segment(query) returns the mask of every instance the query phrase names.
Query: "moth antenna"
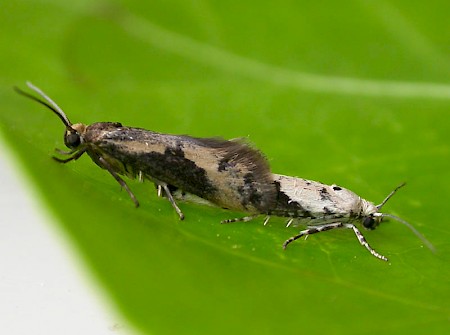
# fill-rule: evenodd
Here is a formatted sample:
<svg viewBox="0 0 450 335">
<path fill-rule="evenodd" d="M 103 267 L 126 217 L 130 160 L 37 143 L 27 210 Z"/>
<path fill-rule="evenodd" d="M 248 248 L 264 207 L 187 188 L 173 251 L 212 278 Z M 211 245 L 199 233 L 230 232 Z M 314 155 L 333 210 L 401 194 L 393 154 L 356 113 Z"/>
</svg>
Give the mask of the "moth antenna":
<svg viewBox="0 0 450 335">
<path fill-rule="evenodd" d="M 59 117 L 66 127 L 73 130 L 72 124 L 66 115 L 60 107 L 48 96 L 40 89 L 32 84 L 32 83 L 27 81 L 26 83 L 28 87 L 37 93 L 47 101 L 44 101 L 22 90 L 17 87 L 14 87 L 15 91 L 20 94 L 37 102 L 45 106 L 51 110 Z"/>
<path fill-rule="evenodd" d="M 423 243 L 434 253 L 436 252 L 436 249 L 433 244 L 429 241 L 413 226 L 408 222 L 402 219 L 401 218 L 391 214 L 387 214 L 381 213 L 381 217 L 388 217 L 393 219 L 400 223 L 404 224 L 406 226 L 419 238 L 420 238 Z"/>
<path fill-rule="evenodd" d="M 433 244 L 429 241 L 413 226 L 408 222 L 399 217 L 395 216 L 396 215 L 381 213 L 377 213 L 382 217 L 388 217 L 393 219 L 400 223 L 404 224 L 406 226 L 434 253 L 436 252 L 436 249 Z M 407 184 L 403 182 L 394 189 L 389 194 L 382 202 L 382 203 L 376 206 L 379 211 L 393 195 L 401 188 Z"/>
<path fill-rule="evenodd" d="M 401 188 L 407 184 L 404 182 L 399 185 L 393 190 L 390 193 L 382 202 L 382 203 L 376 206 L 379 211 L 393 195 Z"/>
</svg>

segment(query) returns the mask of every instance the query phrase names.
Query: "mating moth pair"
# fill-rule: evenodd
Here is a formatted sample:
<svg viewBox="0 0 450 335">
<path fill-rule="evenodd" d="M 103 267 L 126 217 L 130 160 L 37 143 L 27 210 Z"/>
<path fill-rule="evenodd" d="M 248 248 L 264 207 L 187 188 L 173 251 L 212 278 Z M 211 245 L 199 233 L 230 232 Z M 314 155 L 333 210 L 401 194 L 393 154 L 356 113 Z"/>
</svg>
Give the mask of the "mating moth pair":
<svg viewBox="0 0 450 335">
<path fill-rule="evenodd" d="M 96 164 L 109 172 L 120 185 L 125 189 L 136 206 L 140 206 L 138 200 L 121 176 L 125 176 L 132 179 L 149 180 L 157 186 L 158 194 L 166 196 L 181 220 L 185 218 L 175 199 L 185 193 L 192 194 L 222 208 L 249 213 L 244 218 L 225 220 L 221 222 L 247 221 L 262 215 L 266 216 L 265 223 L 273 216 L 288 218 L 288 223 L 306 224 L 307 228 L 284 242 L 283 247 L 303 236 L 338 228 L 352 229 L 361 244 L 374 256 L 387 262 L 386 257 L 375 251 L 367 242 L 355 223 L 360 222 L 365 229 L 375 229 L 386 216 L 406 225 L 431 249 L 432 245 L 407 222 L 393 215 L 380 212 L 385 203 L 404 183 L 395 189 L 378 205 L 363 199 L 351 191 L 336 185 L 328 185 L 305 179 L 273 174 L 264 156 L 258 151 L 240 140 L 226 140 L 218 138 L 197 138 L 188 136 L 163 134 L 139 128 L 128 127 L 116 122 L 101 122 L 88 125 L 78 123 L 73 125 L 61 108 L 39 88 L 28 82 L 28 87 L 39 95 L 43 100 L 17 88 L 17 92 L 49 108 L 60 118 L 65 127 L 64 143 L 71 151 L 56 150 L 65 158 L 54 157 L 58 162 L 65 163 L 75 160 L 87 153 Z"/>
</svg>

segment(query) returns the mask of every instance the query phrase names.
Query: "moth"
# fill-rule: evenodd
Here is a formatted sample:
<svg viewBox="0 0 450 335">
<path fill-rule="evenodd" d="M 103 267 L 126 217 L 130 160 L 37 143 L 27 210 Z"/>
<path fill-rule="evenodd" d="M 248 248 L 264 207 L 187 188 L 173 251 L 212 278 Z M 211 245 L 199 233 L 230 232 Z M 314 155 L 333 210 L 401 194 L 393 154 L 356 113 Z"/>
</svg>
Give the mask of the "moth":
<svg viewBox="0 0 450 335">
<path fill-rule="evenodd" d="M 173 198 L 171 190 L 179 189 L 195 195 L 223 208 L 250 213 L 259 213 L 272 206 L 275 201 L 275 191 L 269 166 L 262 154 L 241 140 L 225 140 L 218 138 L 197 138 L 184 135 L 172 135 L 159 133 L 144 129 L 124 126 L 118 122 L 100 122 L 87 125 L 81 123 L 73 124 L 59 106 L 39 88 L 27 81 L 27 86 L 41 96 L 42 100 L 16 87 L 17 92 L 49 108 L 61 119 L 65 127 L 64 143 L 71 151 L 56 151 L 67 158 L 53 157 L 57 162 L 64 163 L 79 159 L 85 152 L 101 168 L 107 170 L 129 195 L 136 207 L 140 206 L 138 200 L 121 176 L 142 181 L 149 180 L 157 186 L 158 194 L 166 196 L 182 220 L 184 215 Z"/>
<path fill-rule="evenodd" d="M 189 136 L 164 134 L 144 129 L 124 126 L 118 122 L 100 122 L 87 125 L 80 123 L 73 124 L 59 106 L 39 88 L 27 81 L 27 86 L 39 95 L 43 100 L 16 87 L 18 93 L 47 107 L 57 115 L 65 126 L 64 142 L 70 151 L 56 150 L 63 157 L 53 157 L 57 162 L 66 163 L 76 160 L 86 153 L 99 166 L 109 172 L 116 181 L 126 190 L 136 207 L 140 206 L 138 200 L 121 176 L 125 176 L 131 179 L 148 180 L 156 184 L 159 196 L 166 196 L 182 221 L 184 216 L 175 199 L 185 199 L 186 194 L 223 208 L 248 213 L 245 217 L 221 221 L 224 223 L 243 221 L 249 221 L 261 215 L 266 215 L 265 225 L 271 216 L 288 217 L 288 224 L 306 224 L 307 228 L 284 242 L 283 247 L 304 236 L 333 229 L 342 228 L 352 229 L 361 244 L 374 256 L 387 262 L 386 257 L 378 253 L 370 246 L 354 223 L 360 221 L 365 229 L 375 229 L 386 216 L 408 226 L 432 250 L 432 245 L 413 227 L 406 221 L 393 215 L 379 212 L 383 206 L 403 184 L 392 191 L 381 204 L 375 205 L 344 188 L 299 178 L 273 174 L 263 154 L 242 140 L 226 140 L 219 138 L 197 138 Z"/>
<path fill-rule="evenodd" d="M 358 240 L 372 255 L 384 261 L 389 261 L 386 257 L 378 253 L 371 247 L 355 224 L 359 221 L 365 229 L 372 230 L 376 228 L 385 217 L 393 219 L 405 225 L 424 242 L 427 247 L 434 251 L 433 245 L 410 224 L 406 221 L 394 215 L 380 212 L 385 203 L 406 183 L 401 184 L 391 191 L 381 203 L 377 205 L 362 198 L 353 192 L 335 184 L 329 185 L 306 179 L 274 174 L 274 179 L 278 192 L 278 199 L 277 206 L 268 213 L 272 215 L 290 217 L 287 223 L 288 227 L 294 220 L 297 224 L 302 223 L 307 225 L 307 229 L 285 241 L 283 245 L 284 250 L 292 242 L 304 236 L 339 228 L 352 229 Z"/>
</svg>

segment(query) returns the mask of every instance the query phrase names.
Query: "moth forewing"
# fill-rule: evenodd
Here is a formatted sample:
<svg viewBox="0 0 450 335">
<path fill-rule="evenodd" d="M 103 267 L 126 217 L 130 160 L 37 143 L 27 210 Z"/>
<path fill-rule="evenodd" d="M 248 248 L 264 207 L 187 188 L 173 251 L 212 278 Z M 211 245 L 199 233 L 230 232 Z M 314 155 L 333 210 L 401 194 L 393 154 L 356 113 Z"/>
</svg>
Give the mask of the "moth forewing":
<svg viewBox="0 0 450 335">
<path fill-rule="evenodd" d="M 334 185 L 326 185 L 315 181 L 282 175 L 274 174 L 274 179 L 278 192 L 276 207 L 269 211 L 274 215 L 298 218 L 306 218 L 319 221 L 327 219 L 351 219 L 357 217 L 361 211 L 363 206 L 362 199 L 354 193 L 344 188 Z"/>
</svg>

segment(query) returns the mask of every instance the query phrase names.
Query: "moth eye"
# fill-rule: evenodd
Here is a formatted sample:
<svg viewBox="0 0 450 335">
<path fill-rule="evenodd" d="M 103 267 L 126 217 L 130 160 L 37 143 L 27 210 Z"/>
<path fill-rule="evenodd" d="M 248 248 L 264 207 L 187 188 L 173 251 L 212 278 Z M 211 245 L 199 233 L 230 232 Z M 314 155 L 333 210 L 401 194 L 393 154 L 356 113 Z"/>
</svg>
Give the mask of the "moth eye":
<svg viewBox="0 0 450 335">
<path fill-rule="evenodd" d="M 363 226 L 367 229 L 375 229 L 375 228 L 378 224 L 378 223 L 374 218 L 373 216 L 367 216 L 369 217 L 365 217 L 363 221 Z"/>
<path fill-rule="evenodd" d="M 76 132 L 66 132 L 64 139 L 65 145 L 69 148 L 73 149 L 78 147 L 81 143 L 81 136 Z"/>
</svg>

